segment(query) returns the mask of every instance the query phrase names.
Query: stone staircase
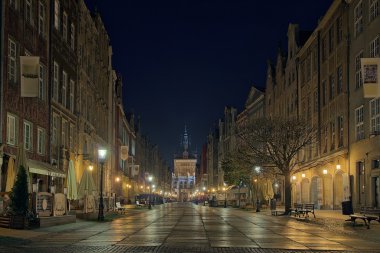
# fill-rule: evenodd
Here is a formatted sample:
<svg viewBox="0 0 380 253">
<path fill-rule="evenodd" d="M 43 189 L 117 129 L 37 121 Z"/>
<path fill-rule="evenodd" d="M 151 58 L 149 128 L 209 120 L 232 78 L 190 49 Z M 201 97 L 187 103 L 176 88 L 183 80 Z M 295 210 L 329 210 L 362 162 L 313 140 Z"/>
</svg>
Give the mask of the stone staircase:
<svg viewBox="0 0 380 253">
<path fill-rule="evenodd" d="M 9 217 L 0 216 L 0 227 L 6 228 L 10 228 L 10 226 L 11 218 Z"/>
</svg>

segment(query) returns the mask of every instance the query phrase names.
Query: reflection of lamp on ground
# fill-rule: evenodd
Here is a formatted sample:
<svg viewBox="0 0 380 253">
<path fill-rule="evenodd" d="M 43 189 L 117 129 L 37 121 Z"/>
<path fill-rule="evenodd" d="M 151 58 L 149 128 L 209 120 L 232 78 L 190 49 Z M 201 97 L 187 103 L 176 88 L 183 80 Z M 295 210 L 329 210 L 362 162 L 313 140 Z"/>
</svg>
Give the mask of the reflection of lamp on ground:
<svg viewBox="0 0 380 253">
<path fill-rule="evenodd" d="M 98 217 L 98 221 L 104 221 L 104 212 L 103 193 L 103 167 L 105 162 L 107 151 L 108 150 L 103 149 L 99 149 L 98 152 L 98 156 L 99 162 L 101 166 L 101 170 L 100 187 L 100 195 L 99 208 Z"/>
<path fill-rule="evenodd" d="M 149 187 L 149 201 L 148 208 L 151 209 L 151 188 L 153 187 Z M 152 183 L 153 177 L 151 176 L 149 176 L 148 179 L 150 186 Z"/>
<path fill-rule="evenodd" d="M 227 188 L 223 187 L 224 195 L 225 199 L 224 197 L 224 208 L 228 207 L 227 206 L 227 199 L 226 192 L 227 194 L 226 189 Z"/>
</svg>

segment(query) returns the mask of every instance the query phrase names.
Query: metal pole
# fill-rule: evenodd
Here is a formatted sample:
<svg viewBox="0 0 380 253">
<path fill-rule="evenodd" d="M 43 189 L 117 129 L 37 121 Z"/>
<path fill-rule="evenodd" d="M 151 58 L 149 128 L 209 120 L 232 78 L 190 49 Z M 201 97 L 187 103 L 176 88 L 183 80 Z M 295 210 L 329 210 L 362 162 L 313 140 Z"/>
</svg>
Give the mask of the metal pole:
<svg viewBox="0 0 380 253">
<path fill-rule="evenodd" d="M 260 212 L 259 205 L 258 190 L 258 184 L 259 180 L 258 182 L 258 177 L 257 175 L 256 190 L 256 212 Z"/>
<path fill-rule="evenodd" d="M 150 184 L 149 191 L 149 203 L 148 208 L 151 209 L 152 208 L 151 205 L 151 192 L 152 184 Z"/>
<path fill-rule="evenodd" d="M 103 168 L 104 162 L 102 162 L 101 165 L 101 171 L 100 188 L 100 195 L 99 208 L 98 217 L 98 221 L 104 221 L 104 212 L 103 193 Z"/>
</svg>

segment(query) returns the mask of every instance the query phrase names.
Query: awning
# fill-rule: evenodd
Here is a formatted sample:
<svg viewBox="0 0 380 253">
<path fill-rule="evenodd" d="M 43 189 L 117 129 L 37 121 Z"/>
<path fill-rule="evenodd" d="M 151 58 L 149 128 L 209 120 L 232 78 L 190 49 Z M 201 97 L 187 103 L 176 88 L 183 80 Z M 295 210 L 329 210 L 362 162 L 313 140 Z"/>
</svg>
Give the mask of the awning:
<svg viewBox="0 0 380 253">
<path fill-rule="evenodd" d="M 43 175 L 46 175 L 54 177 L 58 177 L 65 178 L 66 176 L 66 174 L 62 171 L 56 168 L 55 168 L 49 164 L 42 162 L 30 159 L 28 160 L 29 172 L 32 173 Z"/>
</svg>

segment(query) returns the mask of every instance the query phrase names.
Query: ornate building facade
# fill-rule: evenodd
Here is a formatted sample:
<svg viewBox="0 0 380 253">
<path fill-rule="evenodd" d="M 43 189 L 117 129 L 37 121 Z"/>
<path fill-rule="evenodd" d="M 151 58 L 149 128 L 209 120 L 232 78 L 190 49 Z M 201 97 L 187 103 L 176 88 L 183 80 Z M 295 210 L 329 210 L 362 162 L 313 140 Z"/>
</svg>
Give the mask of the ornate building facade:
<svg viewBox="0 0 380 253">
<path fill-rule="evenodd" d="M 174 162 L 174 171 L 172 175 L 172 190 L 176 195 L 178 200 L 182 202 L 189 201 L 190 199 L 190 195 L 195 192 L 196 176 L 197 154 L 190 152 L 190 139 L 185 126 L 185 129 L 181 144 L 181 149 L 179 153 L 175 155 Z"/>
</svg>

